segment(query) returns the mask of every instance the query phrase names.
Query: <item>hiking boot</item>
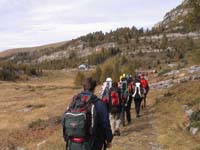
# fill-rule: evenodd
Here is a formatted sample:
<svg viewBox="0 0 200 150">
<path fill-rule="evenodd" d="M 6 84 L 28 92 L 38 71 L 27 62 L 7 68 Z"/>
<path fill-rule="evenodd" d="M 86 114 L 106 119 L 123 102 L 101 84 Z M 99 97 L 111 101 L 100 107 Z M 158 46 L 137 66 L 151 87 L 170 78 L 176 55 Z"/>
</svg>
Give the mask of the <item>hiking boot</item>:
<svg viewBox="0 0 200 150">
<path fill-rule="evenodd" d="M 128 121 L 128 125 L 132 124 L 131 123 L 131 121 Z"/>
<path fill-rule="evenodd" d="M 116 136 L 120 136 L 120 131 L 118 130 L 116 130 L 114 134 Z"/>
<path fill-rule="evenodd" d="M 137 114 L 136 117 L 138 118 L 142 115 Z"/>
</svg>

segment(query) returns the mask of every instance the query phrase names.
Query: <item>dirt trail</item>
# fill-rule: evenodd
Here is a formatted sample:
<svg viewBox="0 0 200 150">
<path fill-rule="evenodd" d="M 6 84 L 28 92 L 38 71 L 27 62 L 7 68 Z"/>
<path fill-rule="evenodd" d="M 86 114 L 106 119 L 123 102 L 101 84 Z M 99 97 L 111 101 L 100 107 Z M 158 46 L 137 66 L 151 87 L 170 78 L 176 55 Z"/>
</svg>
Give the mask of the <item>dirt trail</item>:
<svg viewBox="0 0 200 150">
<path fill-rule="evenodd" d="M 157 142 L 157 134 L 155 128 L 156 128 L 155 119 L 155 115 L 153 114 L 152 107 L 150 106 L 146 106 L 148 107 L 141 111 L 142 116 L 139 118 L 137 118 L 135 117 L 134 108 L 132 108 L 132 122 L 131 124 L 121 128 L 121 136 L 117 137 L 117 136 L 114 137 L 113 146 L 111 150 L 161 150 L 161 148 L 159 144 Z M 134 105 L 133 102 L 132 105 Z"/>
</svg>

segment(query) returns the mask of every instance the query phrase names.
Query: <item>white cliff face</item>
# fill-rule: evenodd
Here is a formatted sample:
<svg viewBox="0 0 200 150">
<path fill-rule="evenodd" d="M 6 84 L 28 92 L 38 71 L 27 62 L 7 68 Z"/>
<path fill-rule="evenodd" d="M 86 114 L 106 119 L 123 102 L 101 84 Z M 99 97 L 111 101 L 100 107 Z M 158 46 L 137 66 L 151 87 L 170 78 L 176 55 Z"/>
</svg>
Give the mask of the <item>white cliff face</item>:
<svg viewBox="0 0 200 150">
<path fill-rule="evenodd" d="M 174 30 L 182 29 L 183 28 L 182 24 L 184 21 L 184 17 L 185 17 L 192 12 L 193 8 L 189 7 L 188 5 L 190 1 L 191 0 L 184 0 L 183 3 L 176 8 L 169 12 L 164 16 L 163 21 L 159 22 L 160 23 L 155 24 L 154 28 L 158 28 L 161 27 L 165 29 L 166 29 L 170 28 L 170 24 L 175 22 L 176 25 L 177 26 L 171 29 Z"/>
<path fill-rule="evenodd" d="M 94 52 L 101 51 L 103 49 L 107 49 L 116 47 L 116 44 L 114 43 L 104 43 L 106 44 L 99 45 L 94 48 L 88 47 L 84 47 L 83 43 L 76 46 L 70 46 L 65 50 L 57 52 L 55 52 L 49 55 L 45 55 L 41 57 L 34 61 L 36 61 L 40 63 L 44 61 L 48 61 L 57 60 L 65 58 L 68 59 L 71 52 L 75 52 L 79 58 L 84 57 L 90 55 Z"/>
<path fill-rule="evenodd" d="M 179 39 L 185 39 L 189 37 L 189 38 L 196 39 L 200 39 L 200 33 L 198 32 L 190 32 L 188 33 L 184 33 L 186 34 L 180 33 L 170 33 L 166 34 L 166 35 L 169 40 L 173 40 L 178 38 Z M 161 35 L 146 36 L 140 37 L 140 40 L 153 41 L 153 42 L 158 41 L 159 41 L 163 38 L 163 34 L 159 34 Z"/>
<path fill-rule="evenodd" d="M 50 55 L 45 55 L 39 58 L 38 61 L 40 63 L 44 61 L 58 60 L 59 59 L 64 58 L 68 58 L 69 56 L 68 51 L 61 51 L 53 53 Z"/>
<path fill-rule="evenodd" d="M 192 12 L 192 8 L 182 8 L 180 9 L 175 9 L 165 15 L 164 19 L 165 20 L 161 23 L 165 26 L 171 22 L 176 20 L 176 19 L 185 17 L 186 16 L 190 13 Z M 181 20 L 178 22 L 183 22 Z"/>
</svg>

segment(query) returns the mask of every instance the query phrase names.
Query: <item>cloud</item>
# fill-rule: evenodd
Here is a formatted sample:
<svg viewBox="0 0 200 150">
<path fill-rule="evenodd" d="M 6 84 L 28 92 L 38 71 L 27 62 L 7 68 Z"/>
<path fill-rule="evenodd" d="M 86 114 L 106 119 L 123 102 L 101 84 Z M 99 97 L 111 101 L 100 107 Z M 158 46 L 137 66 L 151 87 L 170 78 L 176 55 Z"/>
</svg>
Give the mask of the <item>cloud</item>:
<svg viewBox="0 0 200 150">
<path fill-rule="evenodd" d="M 6 47 L 9 48 L 29 46 L 32 46 L 67 40 L 86 34 L 90 32 L 101 31 L 108 32 L 119 27 L 127 26 L 132 27 L 133 25 L 139 27 L 150 27 L 162 19 L 165 13 L 179 4 L 183 0 L 168 0 L 167 2 L 163 2 L 163 0 L 154 0 L 150 1 L 144 0 L 100 0 L 102 1 L 94 0 L 27 0 L 0 0 L 0 17 L 1 21 L 0 28 L 0 50 L 2 50 Z"/>
</svg>

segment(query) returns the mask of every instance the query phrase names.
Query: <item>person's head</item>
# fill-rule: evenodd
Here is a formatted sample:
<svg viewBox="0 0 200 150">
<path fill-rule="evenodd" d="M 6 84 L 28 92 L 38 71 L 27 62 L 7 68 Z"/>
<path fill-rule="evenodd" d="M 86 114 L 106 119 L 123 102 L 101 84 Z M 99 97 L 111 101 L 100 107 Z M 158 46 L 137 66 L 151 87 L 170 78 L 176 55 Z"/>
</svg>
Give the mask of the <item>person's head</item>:
<svg viewBox="0 0 200 150">
<path fill-rule="evenodd" d="M 112 82 L 112 80 L 109 76 L 107 79 L 106 77 L 106 82 Z"/>
<path fill-rule="evenodd" d="M 106 80 L 107 85 L 110 89 L 112 85 L 112 80 L 109 76 Z"/>
<path fill-rule="evenodd" d="M 112 87 L 117 88 L 118 87 L 118 83 L 117 82 L 113 82 L 112 85 Z"/>
<path fill-rule="evenodd" d="M 144 79 L 144 75 L 142 74 L 140 77 L 140 79 Z"/>
<path fill-rule="evenodd" d="M 140 82 L 140 78 L 138 77 L 136 77 L 135 80 L 135 82 Z"/>
<path fill-rule="evenodd" d="M 86 78 L 84 79 L 82 84 L 83 86 L 84 91 L 87 91 L 94 92 L 95 88 L 97 84 L 95 80 L 91 77 Z"/>
</svg>

